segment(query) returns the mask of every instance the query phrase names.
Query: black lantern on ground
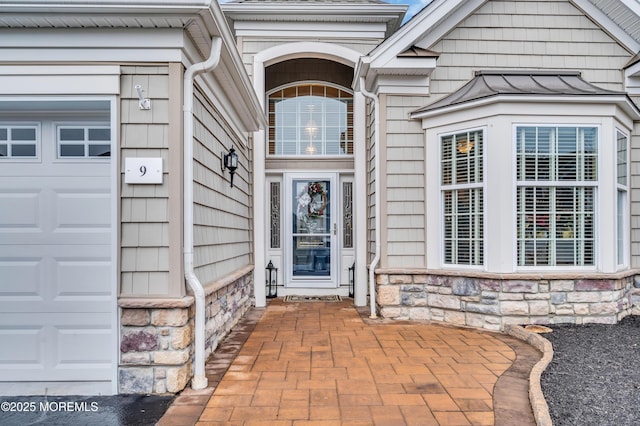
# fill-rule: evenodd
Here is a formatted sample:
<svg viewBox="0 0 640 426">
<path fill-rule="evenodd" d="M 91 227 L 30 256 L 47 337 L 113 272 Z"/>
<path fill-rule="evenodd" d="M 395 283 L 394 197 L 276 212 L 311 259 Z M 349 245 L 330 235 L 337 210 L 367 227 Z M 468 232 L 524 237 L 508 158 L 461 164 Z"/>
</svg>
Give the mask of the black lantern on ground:
<svg viewBox="0 0 640 426">
<path fill-rule="evenodd" d="M 230 173 L 230 186 L 233 187 L 233 178 L 236 170 L 238 166 L 238 156 L 236 153 L 234 148 L 232 147 L 227 154 L 223 153 L 221 154 L 222 162 L 222 170 L 228 169 Z"/>
<path fill-rule="evenodd" d="M 352 266 L 348 268 L 349 278 L 349 297 L 353 298 L 354 297 L 354 293 L 355 273 L 355 261 Z"/>
<path fill-rule="evenodd" d="M 278 269 L 274 267 L 274 264 L 270 260 L 266 268 L 266 298 L 277 298 L 277 273 Z"/>
</svg>

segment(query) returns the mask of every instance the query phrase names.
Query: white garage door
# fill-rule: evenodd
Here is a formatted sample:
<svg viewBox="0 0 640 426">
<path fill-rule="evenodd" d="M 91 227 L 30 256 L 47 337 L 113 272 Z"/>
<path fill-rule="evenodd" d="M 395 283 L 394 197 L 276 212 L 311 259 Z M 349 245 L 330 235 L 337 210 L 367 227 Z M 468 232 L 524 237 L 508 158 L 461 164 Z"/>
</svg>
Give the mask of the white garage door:
<svg viewBox="0 0 640 426">
<path fill-rule="evenodd" d="M 111 253 L 110 136 L 109 122 L 67 123 L 40 120 L 31 122 L 0 120 L 0 392 L 15 394 L 78 394 L 113 393 L 115 354 L 115 301 Z"/>
</svg>

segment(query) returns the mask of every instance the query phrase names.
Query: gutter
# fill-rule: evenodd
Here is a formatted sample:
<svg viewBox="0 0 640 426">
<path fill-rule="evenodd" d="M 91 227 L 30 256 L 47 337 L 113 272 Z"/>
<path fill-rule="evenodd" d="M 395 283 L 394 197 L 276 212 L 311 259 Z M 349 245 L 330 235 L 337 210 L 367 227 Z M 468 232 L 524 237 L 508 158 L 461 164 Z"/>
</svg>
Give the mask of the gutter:
<svg viewBox="0 0 640 426">
<path fill-rule="evenodd" d="M 371 92 L 367 91 L 364 77 L 360 77 L 360 91 L 366 97 L 374 101 L 374 165 L 375 169 L 374 174 L 374 179 L 376 183 L 375 198 L 375 251 L 374 258 L 370 264 L 369 275 L 370 309 L 371 309 L 370 318 L 374 319 L 377 318 L 376 307 L 375 271 L 380 259 L 381 243 L 380 192 L 380 155 L 379 138 L 380 126 L 379 97 Z"/>
<path fill-rule="evenodd" d="M 205 291 L 194 270 L 194 234 L 193 185 L 193 92 L 194 79 L 197 75 L 214 70 L 219 63 L 222 43 L 220 37 L 213 37 L 210 55 L 206 61 L 193 64 L 186 69 L 183 79 L 184 83 L 183 92 L 183 155 L 184 167 L 183 174 L 184 242 L 183 246 L 185 277 L 188 285 L 195 295 L 195 346 L 194 375 L 192 381 L 192 389 L 197 390 L 207 388 L 208 382 L 205 372 L 205 327 L 206 323 L 205 316 Z"/>
</svg>

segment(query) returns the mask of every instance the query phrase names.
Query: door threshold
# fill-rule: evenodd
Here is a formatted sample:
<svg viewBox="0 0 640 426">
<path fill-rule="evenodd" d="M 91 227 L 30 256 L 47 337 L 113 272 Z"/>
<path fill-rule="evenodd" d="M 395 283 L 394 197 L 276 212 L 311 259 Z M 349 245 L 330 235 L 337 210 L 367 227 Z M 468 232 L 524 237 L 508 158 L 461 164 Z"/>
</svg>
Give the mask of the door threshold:
<svg viewBox="0 0 640 426">
<path fill-rule="evenodd" d="M 337 295 L 343 297 L 348 297 L 348 287 L 330 288 L 294 288 L 288 287 L 284 288 L 280 287 L 278 289 L 278 297 L 294 296 L 326 296 Z"/>
<path fill-rule="evenodd" d="M 284 302 L 342 302 L 342 297 L 338 295 L 327 295 L 323 296 L 311 295 L 307 296 L 297 295 L 289 295 L 284 297 Z"/>
</svg>

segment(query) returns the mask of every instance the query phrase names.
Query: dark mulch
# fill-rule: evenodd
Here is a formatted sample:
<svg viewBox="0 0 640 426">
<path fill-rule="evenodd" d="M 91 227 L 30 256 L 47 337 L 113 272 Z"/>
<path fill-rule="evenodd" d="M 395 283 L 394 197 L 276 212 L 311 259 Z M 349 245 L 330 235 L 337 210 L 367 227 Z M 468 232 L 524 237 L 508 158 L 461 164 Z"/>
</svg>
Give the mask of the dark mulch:
<svg viewBox="0 0 640 426">
<path fill-rule="evenodd" d="M 554 358 L 543 374 L 541 380 L 542 388 L 554 425 L 606 426 L 640 425 L 640 316 L 628 316 L 616 325 L 591 324 L 585 325 L 552 325 L 553 332 L 542 335 L 553 344 Z"/>
</svg>

